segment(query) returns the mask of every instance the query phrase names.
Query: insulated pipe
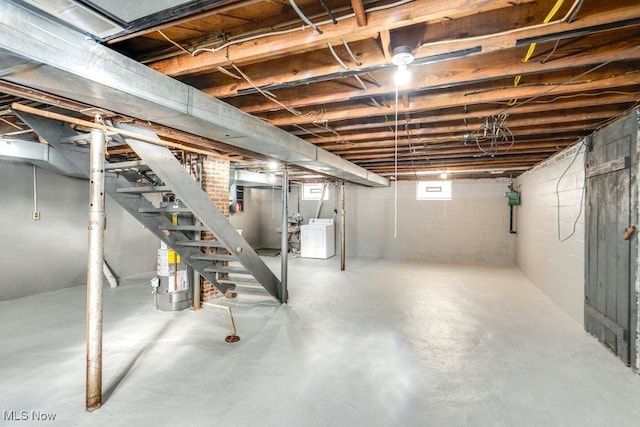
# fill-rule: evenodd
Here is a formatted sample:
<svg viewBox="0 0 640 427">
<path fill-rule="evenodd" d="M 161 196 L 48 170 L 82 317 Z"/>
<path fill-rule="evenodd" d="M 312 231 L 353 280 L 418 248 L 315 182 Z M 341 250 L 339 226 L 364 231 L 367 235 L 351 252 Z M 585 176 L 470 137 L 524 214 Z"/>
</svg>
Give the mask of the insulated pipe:
<svg viewBox="0 0 640 427">
<path fill-rule="evenodd" d="M 90 184 L 89 233 L 89 245 L 87 283 L 87 315 L 86 338 L 86 410 L 91 411 L 99 408 L 102 403 L 102 298 L 104 251 L 105 208 L 104 186 L 105 182 L 104 169 L 106 146 L 104 132 L 93 128 L 91 132 L 90 155 Z M 98 115 L 95 120 L 100 120 Z"/>
<path fill-rule="evenodd" d="M 288 188 L 289 184 L 288 179 L 288 171 L 285 166 L 282 177 L 282 221 L 281 244 L 281 282 L 280 303 L 287 303 L 288 297 L 287 281 L 288 253 Z"/>
<path fill-rule="evenodd" d="M 344 180 L 341 184 L 341 271 L 345 271 L 346 265 L 346 226 L 345 222 L 346 216 L 345 208 L 346 188 Z"/>
</svg>

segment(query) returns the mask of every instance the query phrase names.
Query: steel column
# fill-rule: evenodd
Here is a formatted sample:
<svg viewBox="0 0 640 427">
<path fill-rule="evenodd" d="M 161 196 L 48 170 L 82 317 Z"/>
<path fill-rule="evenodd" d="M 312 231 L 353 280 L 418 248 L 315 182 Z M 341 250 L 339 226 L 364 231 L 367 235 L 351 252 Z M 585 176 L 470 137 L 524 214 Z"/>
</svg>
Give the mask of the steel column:
<svg viewBox="0 0 640 427">
<path fill-rule="evenodd" d="M 288 297 L 287 283 L 288 255 L 288 188 L 289 184 L 288 177 L 288 171 L 285 166 L 282 177 L 282 222 L 281 245 L 281 284 L 280 303 L 287 303 Z"/>
<path fill-rule="evenodd" d="M 89 244 L 87 286 L 87 316 L 86 339 L 86 410 L 91 411 L 100 407 L 102 402 L 102 301 L 104 246 L 105 210 L 104 184 L 105 180 L 104 168 L 106 144 L 104 132 L 94 128 L 91 132 L 90 159 L 90 184 L 89 233 Z"/>
<path fill-rule="evenodd" d="M 345 271 L 346 265 L 346 226 L 345 221 L 346 217 L 345 206 L 346 188 L 344 180 L 341 184 L 341 271 Z"/>
<path fill-rule="evenodd" d="M 193 272 L 193 310 L 201 310 L 201 283 L 202 277 L 198 271 L 194 269 Z M 202 175 L 203 165 L 199 159 L 195 164 L 195 178 L 202 189 Z M 197 231 L 194 234 L 193 240 L 197 241 L 201 240 L 201 232 Z M 201 221 L 197 217 L 194 221 L 194 225 L 202 225 Z"/>
</svg>

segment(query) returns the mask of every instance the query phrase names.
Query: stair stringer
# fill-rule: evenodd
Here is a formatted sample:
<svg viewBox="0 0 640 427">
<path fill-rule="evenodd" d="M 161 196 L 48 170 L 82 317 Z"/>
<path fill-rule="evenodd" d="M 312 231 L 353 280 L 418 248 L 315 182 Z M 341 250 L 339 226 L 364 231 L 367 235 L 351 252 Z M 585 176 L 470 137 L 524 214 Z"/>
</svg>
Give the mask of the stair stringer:
<svg viewBox="0 0 640 427">
<path fill-rule="evenodd" d="M 121 188 L 136 187 L 124 177 L 111 173 L 107 173 L 105 177 L 105 193 L 107 194 L 135 218 L 153 234 L 179 254 L 183 261 L 208 280 L 222 293 L 235 287 L 232 285 L 218 283 L 215 274 L 204 270 L 212 265 L 209 261 L 193 259 L 192 257 L 203 254 L 200 249 L 193 247 L 184 247 L 177 244 L 191 239 L 181 231 L 167 231 L 162 229 L 172 225 L 171 221 L 164 215 L 160 213 L 154 214 L 143 213 L 139 212 L 139 208 L 154 208 L 153 204 L 141 194 L 118 193 L 116 189 Z"/>
<path fill-rule="evenodd" d="M 118 173 L 105 173 L 105 193 L 118 203 L 143 225 L 153 234 L 179 254 L 183 260 L 209 281 L 219 290 L 223 293 L 236 286 L 217 282 L 215 273 L 204 272 L 205 268 L 211 267 L 211 262 L 190 258 L 203 254 L 198 248 L 186 247 L 180 247 L 174 244 L 181 240 L 189 240 L 188 236 L 181 232 L 165 233 L 159 228 L 172 225 L 168 218 L 161 214 L 152 216 L 138 212 L 138 208 L 143 207 L 153 208 L 153 204 L 140 194 L 134 195 L 123 193 L 117 193 L 117 188 L 132 188 L 136 186 Z M 20 119 L 30 127 L 48 143 L 57 152 L 68 159 L 77 167 L 79 172 L 89 178 L 89 147 L 85 145 L 78 145 L 60 142 L 77 137 L 79 133 L 67 124 L 53 119 L 45 118 L 22 112 L 16 112 Z"/>
<path fill-rule="evenodd" d="M 281 282 L 268 267 L 246 241 L 229 222 L 213 202 L 175 157 L 166 147 L 149 143 L 133 138 L 126 137 L 125 141 L 136 153 L 145 164 L 152 169 L 164 184 L 170 188 L 175 195 L 225 247 L 256 280 L 273 296 L 280 301 L 284 301 L 281 294 Z M 154 133 L 141 129 L 122 124 L 116 126 L 127 131 L 140 133 L 149 137 L 158 138 Z"/>
</svg>

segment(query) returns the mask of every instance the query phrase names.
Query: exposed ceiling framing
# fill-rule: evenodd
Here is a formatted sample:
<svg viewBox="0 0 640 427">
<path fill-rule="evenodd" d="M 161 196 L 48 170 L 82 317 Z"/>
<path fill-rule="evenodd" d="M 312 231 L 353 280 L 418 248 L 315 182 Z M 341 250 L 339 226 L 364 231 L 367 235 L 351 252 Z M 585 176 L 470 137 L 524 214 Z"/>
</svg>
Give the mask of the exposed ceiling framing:
<svg viewBox="0 0 640 427">
<path fill-rule="evenodd" d="M 449 176 L 478 177 L 516 176 L 596 130 L 638 104 L 640 97 L 640 4 L 635 0 L 509 0 L 388 1 L 364 0 L 232 0 L 212 2 L 179 2 L 183 7 L 158 11 L 128 28 L 122 23 L 120 32 L 98 40 L 106 46 L 261 119 L 373 173 L 397 179 L 414 179 L 448 170 Z M 7 107 L 11 102 L 39 102 L 35 105 L 54 104 L 69 109 L 77 105 L 43 93 L 8 86 L 0 86 L 0 133 L 16 133 L 21 126 Z M 199 146 L 241 162 L 258 164 L 266 158 L 187 131 L 144 122 L 169 138 Z M 391 54 L 397 46 L 408 46 L 416 59 L 411 65 L 412 81 L 399 87 L 395 83 Z M 84 7 L 94 2 L 67 1 Z"/>
</svg>

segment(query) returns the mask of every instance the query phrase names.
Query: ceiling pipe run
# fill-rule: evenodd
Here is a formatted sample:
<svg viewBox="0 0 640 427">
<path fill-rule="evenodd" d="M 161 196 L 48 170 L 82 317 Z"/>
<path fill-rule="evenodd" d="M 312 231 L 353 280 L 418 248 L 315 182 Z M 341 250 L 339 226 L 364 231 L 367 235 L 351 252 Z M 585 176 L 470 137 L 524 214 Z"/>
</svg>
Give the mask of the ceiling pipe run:
<svg viewBox="0 0 640 427">
<path fill-rule="evenodd" d="M 465 170 L 447 169 L 447 174 L 452 175 L 461 175 L 479 173 L 502 174 L 508 172 L 523 172 L 532 169 L 528 166 L 521 167 L 515 167 L 499 168 L 489 169 L 485 168 L 479 169 L 469 169 Z M 397 175 L 400 176 L 439 176 L 445 173 L 441 170 L 434 170 L 430 171 L 412 171 L 398 172 Z M 389 173 L 384 173 L 381 175 L 392 177 L 396 173 L 391 172 Z"/>
<path fill-rule="evenodd" d="M 366 186 L 389 186 L 387 179 L 341 158 L 204 93 L 126 57 L 63 25 L 10 2 L 0 2 L 0 79 L 129 116 L 148 121 L 221 142 L 319 173 Z"/>
</svg>

